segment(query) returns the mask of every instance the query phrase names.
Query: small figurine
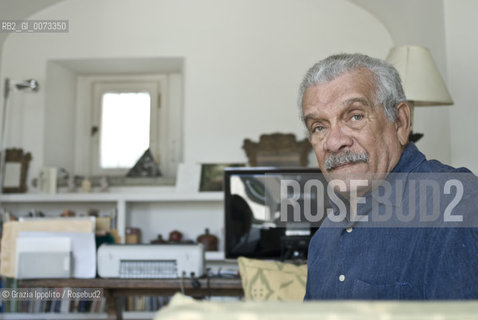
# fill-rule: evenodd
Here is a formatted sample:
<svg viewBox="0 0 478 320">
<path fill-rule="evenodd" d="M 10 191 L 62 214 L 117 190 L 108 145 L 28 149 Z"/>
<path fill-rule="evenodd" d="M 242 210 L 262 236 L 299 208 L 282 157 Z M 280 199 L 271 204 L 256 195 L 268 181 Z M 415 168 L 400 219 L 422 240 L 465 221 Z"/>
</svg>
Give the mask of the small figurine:
<svg viewBox="0 0 478 320">
<path fill-rule="evenodd" d="M 97 209 L 89 209 L 88 212 L 88 216 L 94 217 L 98 218 L 99 216 L 99 210 Z"/>
<path fill-rule="evenodd" d="M 160 235 L 159 233 L 157 238 L 150 241 L 151 244 L 164 244 L 168 242 L 163 239 L 161 233 Z"/>
<path fill-rule="evenodd" d="M 108 187 L 109 187 L 107 178 L 106 176 L 102 176 L 100 180 L 100 187 L 99 191 L 101 192 L 105 192 L 108 191 Z"/>
<path fill-rule="evenodd" d="M 210 234 L 208 228 L 205 229 L 205 234 L 200 235 L 196 238 L 198 243 L 202 243 L 204 246 L 205 251 L 217 251 L 218 249 L 218 238 L 215 236 Z"/>
<path fill-rule="evenodd" d="M 60 216 L 63 217 L 75 217 L 76 215 L 76 213 L 74 211 L 66 209 L 66 210 L 63 211 Z"/>
<path fill-rule="evenodd" d="M 76 190 L 75 179 L 74 175 L 70 174 L 68 177 L 67 184 L 67 188 L 68 192 L 75 192 Z"/>
<path fill-rule="evenodd" d="M 91 192 L 91 184 L 90 180 L 85 177 L 82 182 L 81 187 L 83 192 L 87 193 Z"/>
<path fill-rule="evenodd" d="M 170 232 L 169 236 L 169 240 L 170 242 L 174 242 L 176 243 L 181 242 L 183 236 L 181 232 L 177 230 L 174 230 Z"/>
<path fill-rule="evenodd" d="M 137 244 L 141 243 L 141 231 L 139 228 L 133 227 L 127 227 L 125 231 L 126 235 L 125 242 L 127 244 Z"/>
</svg>

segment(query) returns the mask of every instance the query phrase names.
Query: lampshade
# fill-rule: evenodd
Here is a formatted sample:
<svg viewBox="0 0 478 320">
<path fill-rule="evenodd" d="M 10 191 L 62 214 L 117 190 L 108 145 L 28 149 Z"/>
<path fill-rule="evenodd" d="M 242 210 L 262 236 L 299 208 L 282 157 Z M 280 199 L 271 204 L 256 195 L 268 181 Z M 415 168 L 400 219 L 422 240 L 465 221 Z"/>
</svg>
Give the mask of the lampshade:
<svg viewBox="0 0 478 320">
<path fill-rule="evenodd" d="M 407 100 L 412 101 L 415 106 L 427 106 L 452 105 L 453 101 L 428 49 L 420 46 L 399 46 L 391 49 L 386 60 L 392 64 L 396 68 L 400 75 Z"/>
</svg>

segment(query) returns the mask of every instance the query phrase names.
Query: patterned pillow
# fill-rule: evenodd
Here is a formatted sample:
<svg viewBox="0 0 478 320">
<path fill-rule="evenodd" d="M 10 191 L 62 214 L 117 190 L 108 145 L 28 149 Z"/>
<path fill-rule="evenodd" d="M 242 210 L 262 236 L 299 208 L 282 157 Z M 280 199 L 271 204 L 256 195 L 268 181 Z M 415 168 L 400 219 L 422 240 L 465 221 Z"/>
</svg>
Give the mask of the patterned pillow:
<svg viewBox="0 0 478 320">
<path fill-rule="evenodd" d="M 251 259 L 240 257 L 238 259 L 239 269 L 246 300 L 253 301 L 268 301 L 272 300 L 285 301 L 302 301 L 305 294 L 305 287 L 307 275 L 307 265 L 296 266 L 290 263 L 286 263 Z"/>
</svg>

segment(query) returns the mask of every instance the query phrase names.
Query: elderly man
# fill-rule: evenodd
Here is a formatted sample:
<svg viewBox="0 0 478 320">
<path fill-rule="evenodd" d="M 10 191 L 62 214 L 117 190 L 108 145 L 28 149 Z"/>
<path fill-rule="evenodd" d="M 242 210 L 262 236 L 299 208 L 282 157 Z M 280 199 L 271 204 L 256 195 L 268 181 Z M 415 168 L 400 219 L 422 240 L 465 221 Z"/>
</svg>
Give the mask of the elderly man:
<svg viewBox="0 0 478 320">
<path fill-rule="evenodd" d="M 452 174 L 467 171 L 472 185 L 478 186 L 474 177 L 467 169 L 456 169 L 426 158 L 408 139 L 410 128 L 410 111 L 396 70 L 387 62 L 359 54 L 342 54 L 329 57 L 315 64 L 307 73 L 300 87 L 299 97 L 304 122 L 321 170 L 329 182 L 338 178 L 345 182 L 346 188 L 342 190 L 341 197 L 348 205 L 347 217 L 340 223 L 333 223 L 327 218 L 311 240 L 308 256 L 308 276 L 305 299 L 478 299 L 478 234 L 475 228 L 459 225 L 463 228 L 454 227 L 424 228 L 414 224 L 412 228 L 405 226 L 370 227 L 351 218 L 351 212 L 365 217 L 372 209 L 366 202 L 357 204 L 346 192 L 353 191 L 352 180 L 356 177 L 372 180 L 377 177 L 384 179 L 396 174 L 432 173 L 436 172 Z M 396 208 L 409 203 L 410 192 L 389 206 Z M 468 207 L 477 205 L 466 217 L 474 216 L 478 206 L 475 195 L 467 198 Z M 369 199 L 373 189 L 368 185 L 354 193 Z M 334 211 L 341 209 L 334 205 Z M 467 183 L 465 193 L 470 188 Z M 411 210 L 419 206 L 414 204 Z"/>
</svg>

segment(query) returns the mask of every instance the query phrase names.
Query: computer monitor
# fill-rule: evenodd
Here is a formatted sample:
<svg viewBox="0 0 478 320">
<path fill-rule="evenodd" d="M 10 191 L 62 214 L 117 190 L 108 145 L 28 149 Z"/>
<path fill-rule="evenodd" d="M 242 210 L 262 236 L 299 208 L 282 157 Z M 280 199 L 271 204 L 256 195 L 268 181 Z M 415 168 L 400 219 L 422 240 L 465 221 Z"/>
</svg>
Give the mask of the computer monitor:
<svg viewBox="0 0 478 320">
<path fill-rule="evenodd" d="M 304 184 L 311 179 L 317 179 L 325 181 L 318 168 L 284 168 L 244 167 L 242 168 L 226 168 L 224 175 L 225 209 L 225 258 L 235 258 L 242 256 L 253 258 L 285 260 L 294 259 L 306 259 L 308 246 L 311 237 L 320 225 L 321 221 L 308 221 L 304 214 L 304 208 L 314 208 L 328 206 L 327 200 L 322 192 L 315 187 L 305 192 Z M 296 204 L 290 203 L 292 198 Z M 308 201 L 308 207 L 304 203 Z"/>
</svg>

